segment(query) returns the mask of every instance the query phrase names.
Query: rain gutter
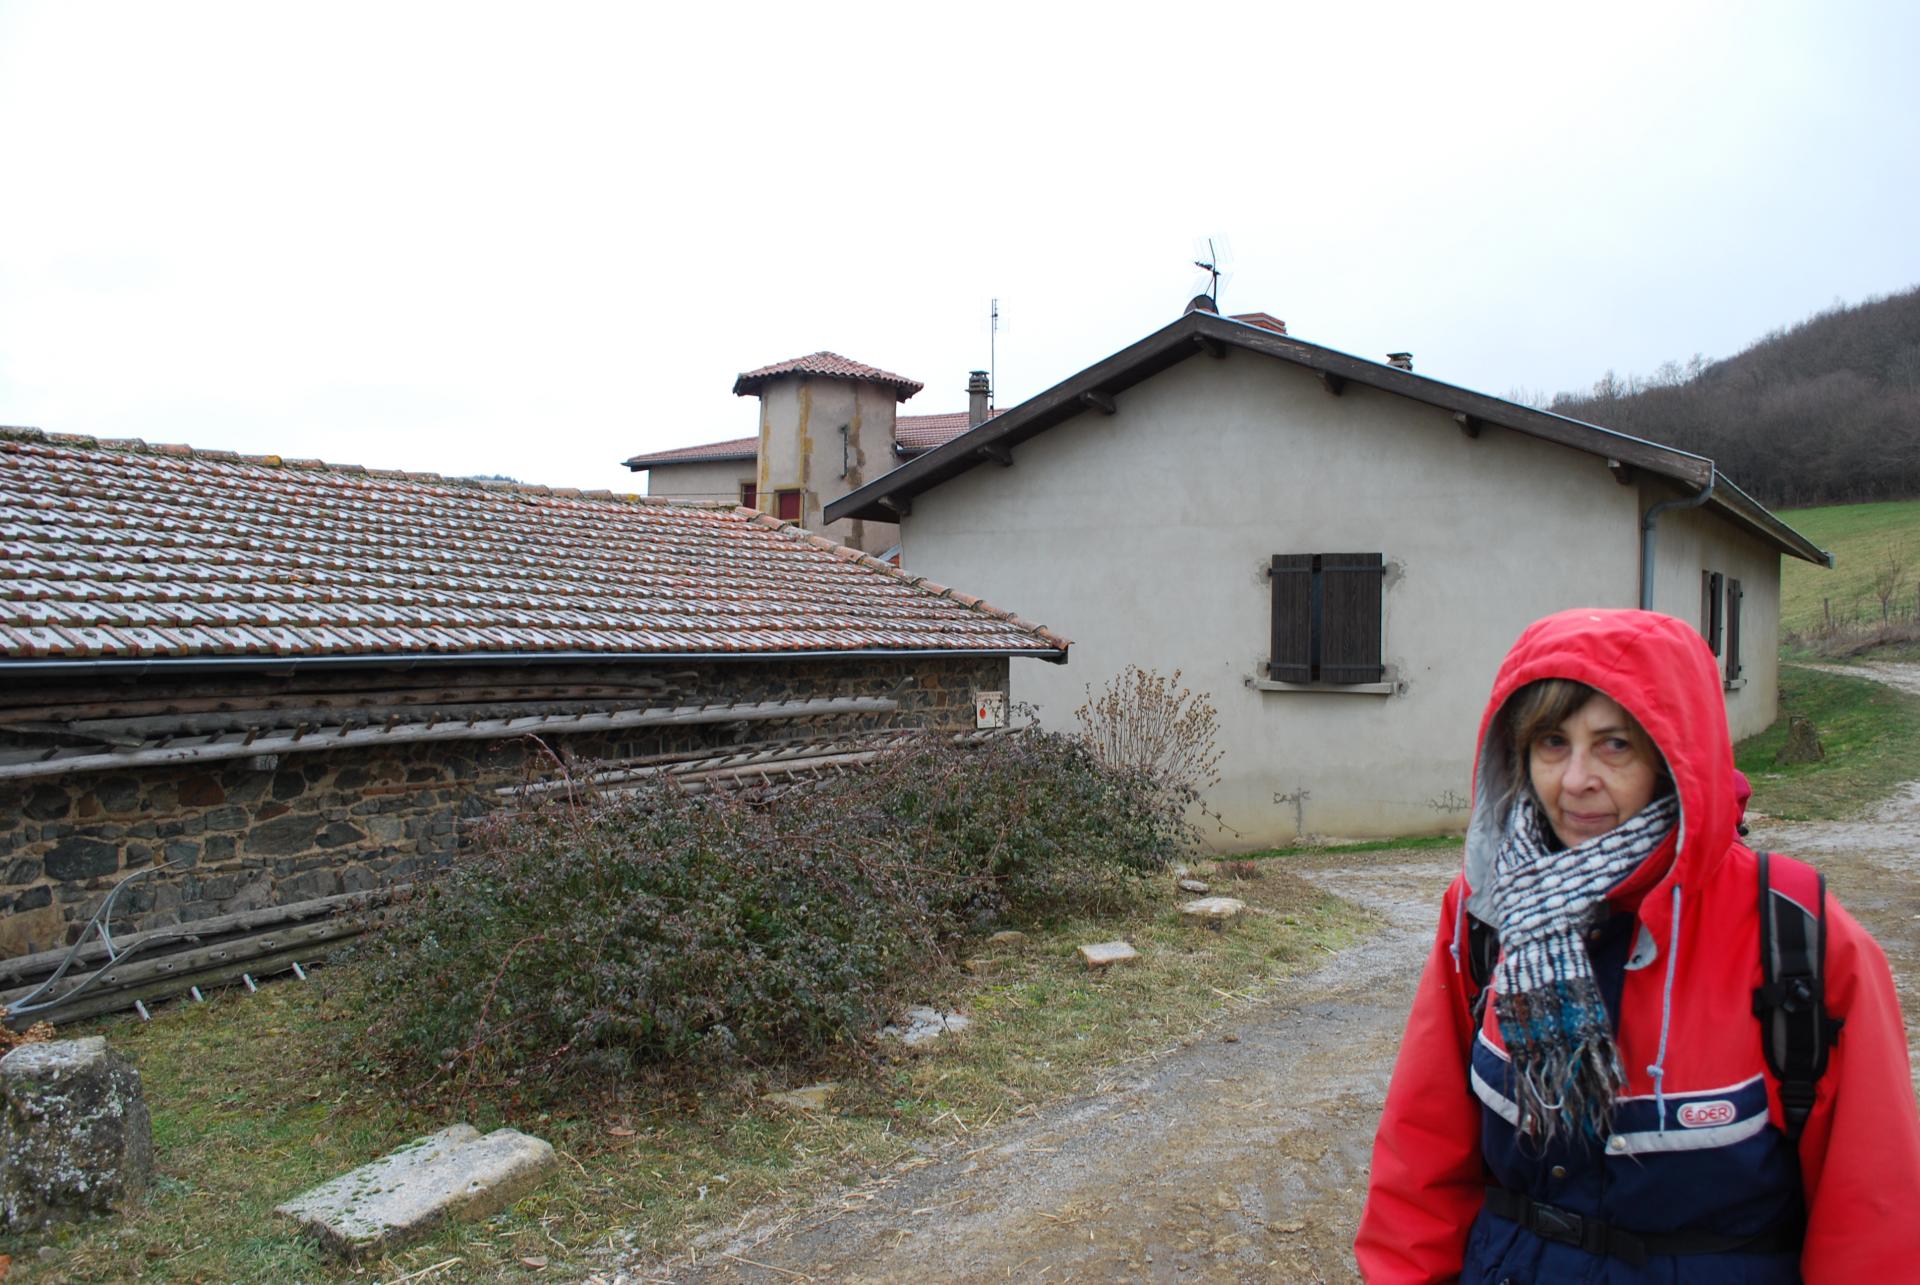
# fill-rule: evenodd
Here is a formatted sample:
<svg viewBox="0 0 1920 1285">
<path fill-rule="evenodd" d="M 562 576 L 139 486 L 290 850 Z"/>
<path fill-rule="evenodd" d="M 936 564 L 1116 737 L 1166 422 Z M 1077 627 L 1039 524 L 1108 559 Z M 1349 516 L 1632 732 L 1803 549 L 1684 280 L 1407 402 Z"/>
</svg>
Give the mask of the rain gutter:
<svg viewBox="0 0 1920 1285">
<path fill-rule="evenodd" d="M 1641 551 L 1642 557 L 1640 606 L 1641 610 L 1653 610 L 1653 590 L 1657 517 L 1669 510 L 1699 507 L 1707 503 L 1712 496 L 1718 479 L 1717 467 L 1710 467 L 1705 487 L 1693 496 L 1660 502 L 1650 507 L 1641 520 Z"/>
</svg>

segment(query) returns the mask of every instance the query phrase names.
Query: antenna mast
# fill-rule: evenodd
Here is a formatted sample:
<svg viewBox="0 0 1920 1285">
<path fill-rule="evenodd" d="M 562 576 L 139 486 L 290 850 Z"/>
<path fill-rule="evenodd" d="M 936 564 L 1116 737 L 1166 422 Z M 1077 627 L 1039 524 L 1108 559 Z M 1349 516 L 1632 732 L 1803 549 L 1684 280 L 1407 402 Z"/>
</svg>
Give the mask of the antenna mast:
<svg viewBox="0 0 1920 1285">
<path fill-rule="evenodd" d="M 997 398 L 997 333 L 1000 327 L 999 305 L 997 297 L 991 300 L 990 315 L 990 360 L 989 383 L 989 411 L 991 412 Z"/>
<path fill-rule="evenodd" d="M 1221 277 L 1219 266 L 1219 256 L 1215 250 L 1213 238 L 1208 237 L 1205 260 L 1196 259 L 1193 264 L 1208 274 L 1209 282 L 1207 293 L 1217 306 L 1219 285 Z"/>
</svg>

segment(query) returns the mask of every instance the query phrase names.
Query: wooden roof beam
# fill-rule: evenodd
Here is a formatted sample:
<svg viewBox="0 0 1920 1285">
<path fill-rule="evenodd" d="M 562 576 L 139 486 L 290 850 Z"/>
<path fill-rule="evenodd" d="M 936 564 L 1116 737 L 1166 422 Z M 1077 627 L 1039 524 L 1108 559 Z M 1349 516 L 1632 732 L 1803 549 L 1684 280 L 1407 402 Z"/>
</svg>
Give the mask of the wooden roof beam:
<svg viewBox="0 0 1920 1285">
<path fill-rule="evenodd" d="M 1470 439 L 1476 439 L 1481 435 L 1482 421 L 1472 415 L 1463 412 L 1454 414 L 1453 418 L 1464 435 Z"/>
<path fill-rule="evenodd" d="M 989 442 L 981 445 L 978 449 L 978 455 L 1003 467 L 1011 467 L 1014 462 L 1010 447 L 1000 442 Z"/>
<path fill-rule="evenodd" d="M 1342 376 L 1327 370 L 1321 370 L 1316 373 L 1323 386 L 1329 394 L 1337 397 L 1343 393 L 1347 380 Z"/>
<path fill-rule="evenodd" d="M 1111 395 L 1095 389 L 1082 392 L 1080 399 L 1083 404 L 1108 416 L 1114 415 L 1117 411 L 1117 403 Z"/>
</svg>

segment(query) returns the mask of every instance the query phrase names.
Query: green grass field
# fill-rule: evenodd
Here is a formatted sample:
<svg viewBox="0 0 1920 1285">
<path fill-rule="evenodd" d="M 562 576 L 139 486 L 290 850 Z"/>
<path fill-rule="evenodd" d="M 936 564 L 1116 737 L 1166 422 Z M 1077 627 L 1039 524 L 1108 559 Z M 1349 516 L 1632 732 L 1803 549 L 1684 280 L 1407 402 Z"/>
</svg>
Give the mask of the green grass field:
<svg viewBox="0 0 1920 1285">
<path fill-rule="evenodd" d="M 1920 600 L 1920 501 L 1899 501 L 1778 511 L 1780 518 L 1835 556 L 1836 565 L 1831 571 L 1791 558 L 1783 559 L 1781 626 L 1783 632 L 1811 633 L 1824 629 L 1828 602 L 1835 623 L 1880 624 L 1880 602 L 1875 590 L 1876 574 L 1888 567 L 1890 554 L 1902 567 L 1892 604 L 1910 618 Z"/>
</svg>

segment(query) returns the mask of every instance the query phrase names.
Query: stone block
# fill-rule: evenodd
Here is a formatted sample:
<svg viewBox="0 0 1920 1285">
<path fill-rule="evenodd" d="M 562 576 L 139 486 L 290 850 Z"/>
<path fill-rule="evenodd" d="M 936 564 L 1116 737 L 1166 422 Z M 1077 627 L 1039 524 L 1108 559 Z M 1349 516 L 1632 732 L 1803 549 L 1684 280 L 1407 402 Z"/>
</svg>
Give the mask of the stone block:
<svg viewBox="0 0 1920 1285">
<path fill-rule="evenodd" d="M 248 810 L 240 805 L 230 804 L 208 812 L 202 819 L 207 829 L 211 831 L 230 832 L 244 830 L 250 822 Z"/>
<path fill-rule="evenodd" d="M 16 886 L 30 883 L 40 878 L 42 871 L 41 862 L 26 858 L 17 858 L 9 864 L 4 875 L 0 877 L 7 885 Z"/>
<path fill-rule="evenodd" d="M 555 1153 L 547 1142 L 504 1127 L 482 1137 L 468 1124 L 457 1124 L 399 1147 L 388 1155 L 312 1189 L 274 1209 L 275 1214 L 291 1220 L 333 1254 L 351 1258 L 390 1252 L 421 1237 L 446 1220 L 484 1217 L 512 1204 L 532 1189 L 555 1161 Z"/>
<path fill-rule="evenodd" d="M 184 806 L 201 807 L 217 806 L 226 802 L 226 791 L 218 776 L 211 774 L 201 774 L 187 777 L 179 782 L 177 787 L 179 803 Z"/>
<path fill-rule="evenodd" d="M 152 1177 L 151 1126 L 137 1071 L 97 1037 L 20 1046 L 0 1060 L 0 1228 L 13 1235 L 31 1231 L 50 1223 L 121 1210 L 145 1191 Z"/>
<path fill-rule="evenodd" d="M 42 821 L 57 820 L 68 815 L 71 808 L 71 802 L 66 789 L 53 785 L 42 785 L 34 788 L 29 794 L 23 808 L 27 816 Z"/>
<path fill-rule="evenodd" d="M 50 877 L 61 880 L 76 880 L 112 874 L 119 870 L 119 852 L 116 844 L 85 836 L 77 835 L 60 840 L 45 855 L 45 868 Z"/>
<path fill-rule="evenodd" d="M 1242 915 L 1246 908 L 1245 902 L 1236 898 L 1221 896 L 1209 896 L 1190 901 L 1180 906 L 1181 914 L 1189 920 L 1203 922 L 1215 926 Z"/>
<path fill-rule="evenodd" d="M 95 795 L 109 812 L 126 813 L 136 811 L 140 805 L 140 787 L 137 778 L 126 776 L 114 776 L 96 780 L 93 785 Z"/>
<path fill-rule="evenodd" d="M 324 824 L 319 818 L 309 815 L 290 815 L 259 824 L 247 835 L 246 846 L 249 852 L 269 856 L 289 856 L 304 852 L 315 846 L 316 837 Z"/>
<path fill-rule="evenodd" d="M 1138 952 L 1127 941 L 1114 941 L 1080 946 L 1078 953 L 1090 969 L 1103 969 L 1116 963 L 1132 961 L 1138 958 Z"/>
</svg>

